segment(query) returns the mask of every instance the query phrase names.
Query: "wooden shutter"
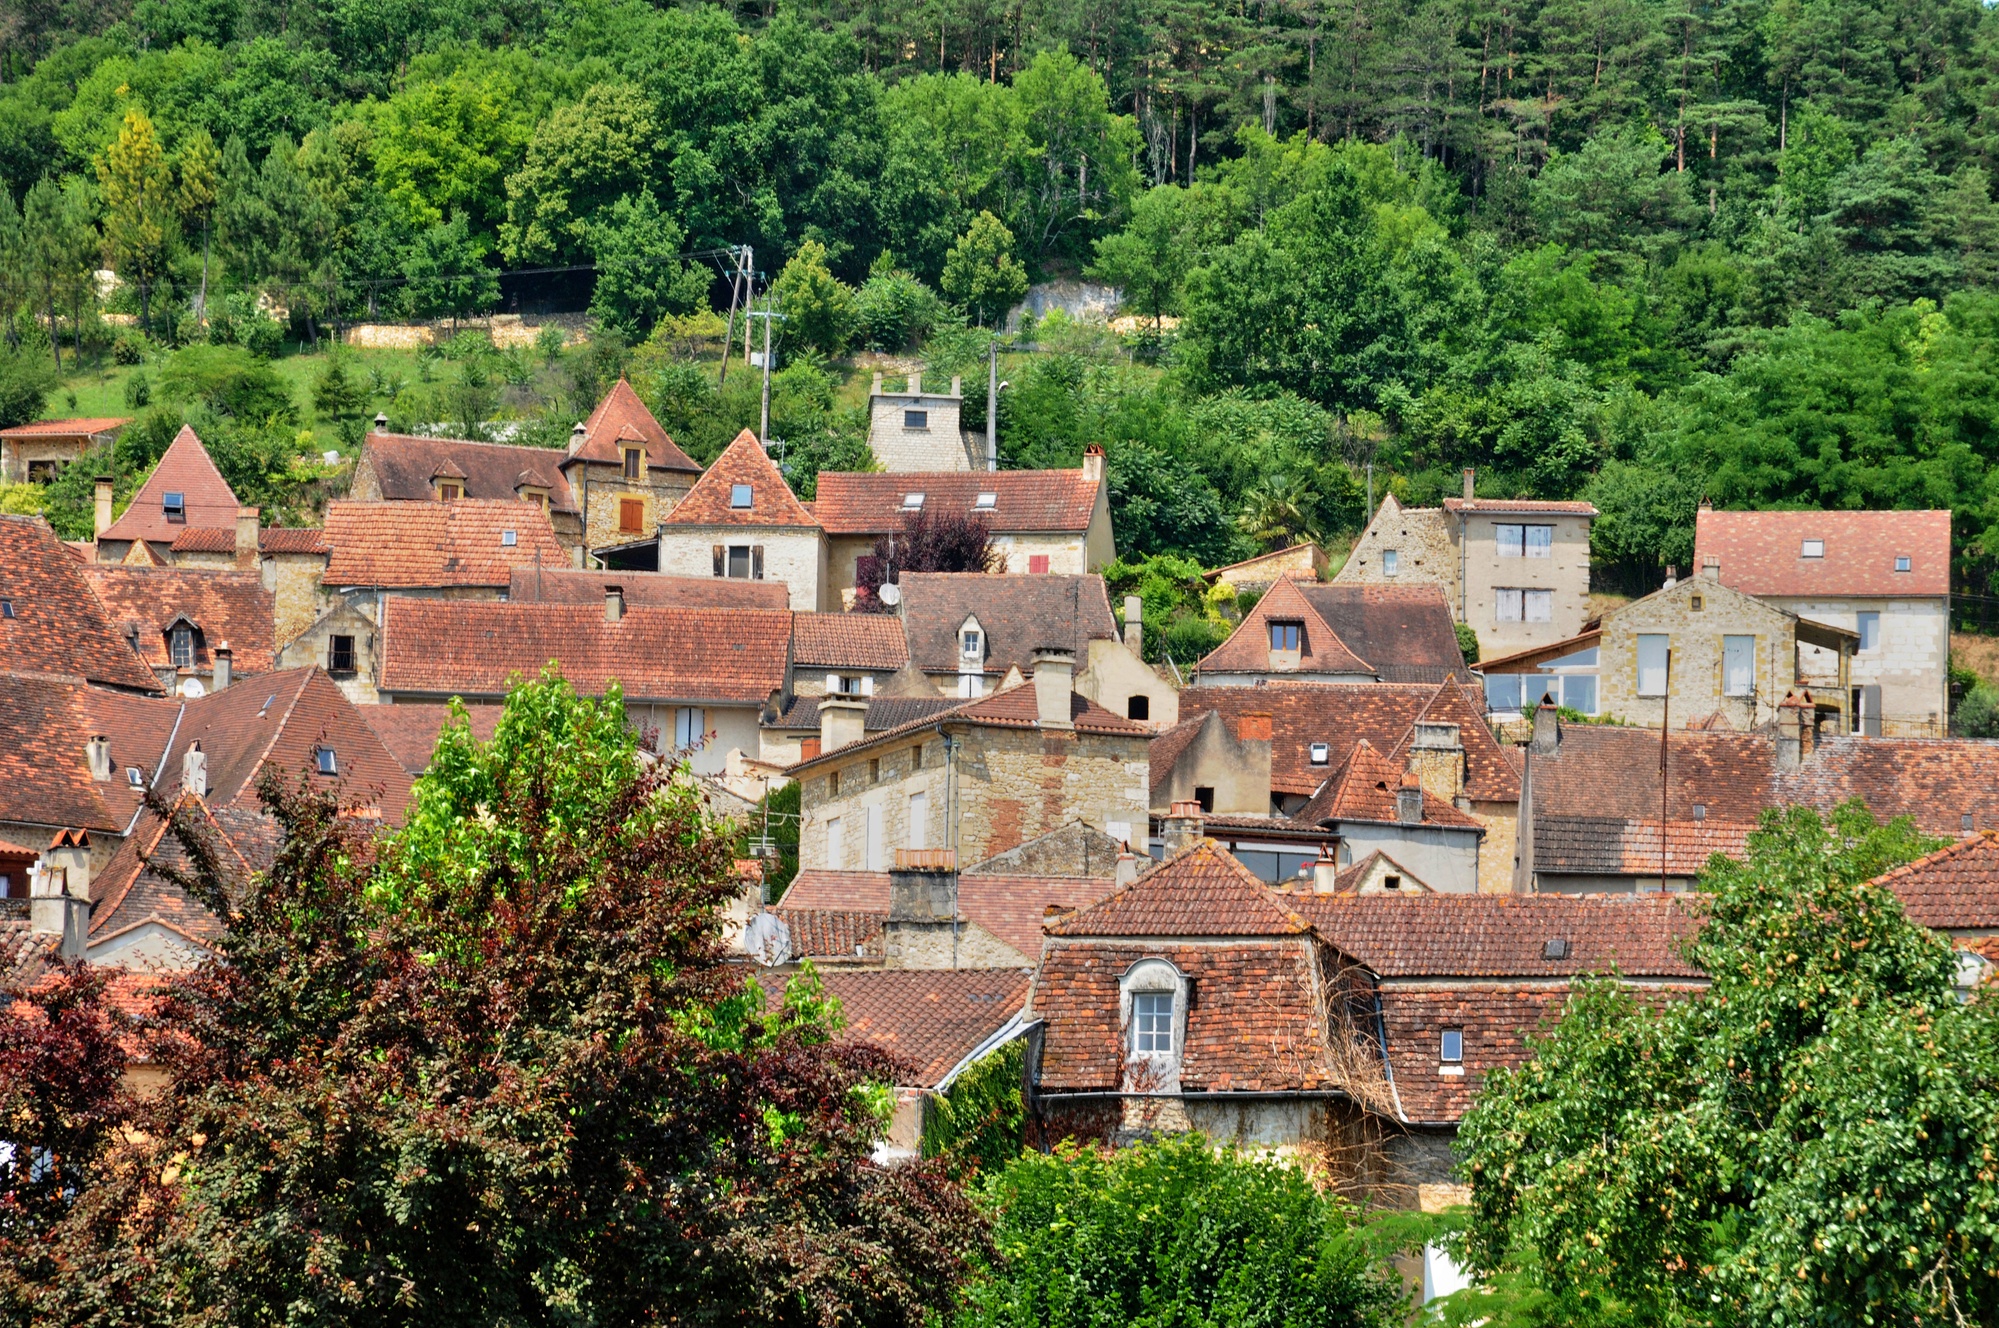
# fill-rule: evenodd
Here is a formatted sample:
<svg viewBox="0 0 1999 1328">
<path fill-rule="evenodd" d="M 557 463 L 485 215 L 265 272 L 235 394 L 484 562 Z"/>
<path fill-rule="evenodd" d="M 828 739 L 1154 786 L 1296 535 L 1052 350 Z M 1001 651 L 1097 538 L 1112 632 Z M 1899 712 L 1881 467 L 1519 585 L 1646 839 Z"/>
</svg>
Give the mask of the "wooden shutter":
<svg viewBox="0 0 1999 1328">
<path fill-rule="evenodd" d="M 715 543 L 712 547 L 713 559 L 713 576 L 718 577 L 724 577 L 726 572 L 725 563 L 726 550 L 724 545 Z"/>
<path fill-rule="evenodd" d="M 619 533 L 637 533 L 642 531 L 644 507 L 643 501 L 639 499 L 621 499 L 619 506 Z"/>
<path fill-rule="evenodd" d="M 756 580 L 764 580 L 764 546 L 754 545 L 751 550 L 752 558 L 751 577 Z"/>
</svg>

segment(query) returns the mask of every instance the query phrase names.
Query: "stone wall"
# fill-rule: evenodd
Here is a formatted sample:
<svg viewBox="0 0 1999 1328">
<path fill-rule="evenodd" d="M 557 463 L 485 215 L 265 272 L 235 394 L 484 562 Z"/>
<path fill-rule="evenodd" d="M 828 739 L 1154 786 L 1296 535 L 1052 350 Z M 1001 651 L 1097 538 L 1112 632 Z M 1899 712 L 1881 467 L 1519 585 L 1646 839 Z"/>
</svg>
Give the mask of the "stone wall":
<svg viewBox="0 0 1999 1328">
<path fill-rule="evenodd" d="M 1342 821 L 1336 827 L 1340 837 L 1339 861 L 1343 866 L 1362 860 L 1373 852 L 1380 851 L 1408 870 L 1432 890 L 1441 893 L 1472 893 L 1480 890 L 1482 850 L 1480 837 L 1470 829 L 1441 826 Z"/>
<path fill-rule="evenodd" d="M 879 382 L 870 398 L 869 445 L 882 469 L 892 473 L 971 470 L 973 465 L 961 430 L 962 400 L 953 382 L 953 393 L 881 392 Z M 906 423 L 908 411 L 922 411 L 926 418 L 923 426 L 913 428 Z"/>
<path fill-rule="evenodd" d="M 1451 523 L 1441 508 L 1403 508 L 1392 494 L 1384 498 L 1374 517 L 1333 579 L 1338 584 L 1437 584 L 1444 588 L 1447 600 L 1455 611 L 1459 601 L 1457 554 L 1451 534 Z M 1392 550 L 1398 554 L 1396 574 L 1384 573 L 1382 553 Z"/>
<path fill-rule="evenodd" d="M 59 471 L 83 454 L 84 447 L 73 439 L 50 438 L 0 441 L 0 480 L 11 483 L 26 482 L 33 463 L 48 462 Z M 112 435 L 99 435 L 106 440 Z"/>
<path fill-rule="evenodd" d="M 281 649 L 311 627 L 324 610 L 321 600 L 321 581 L 327 558 L 318 554 L 278 554 L 265 556 L 259 561 L 263 586 L 274 595 L 275 642 Z"/>
<path fill-rule="evenodd" d="M 1480 513 L 1466 517 L 1462 561 L 1465 590 L 1462 617 L 1478 634 L 1482 656 L 1492 658 L 1564 640 L 1581 632 L 1588 614 L 1590 518 L 1579 516 Z M 1549 558 L 1498 556 L 1495 527 L 1502 522 L 1553 526 L 1552 546 Z M 1497 617 L 1497 590 L 1503 588 L 1552 590 L 1552 612 L 1550 622 L 1500 622 Z"/>
<path fill-rule="evenodd" d="M 949 970 L 954 969 L 1031 968 L 1039 956 L 1026 956 L 977 924 L 961 919 L 956 922 L 918 922 L 890 921 L 883 929 L 883 967 L 893 969 Z"/>
<path fill-rule="evenodd" d="M 764 550 L 764 580 L 784 582 L 790 591 L 790 607 L 795 611 L 821 611 L 826 568 L 825 540 L 816 528 L 727 526 L 668 526 L 662 533 L 658 571 L 688 576 L 710 577 L 714 573 L 713 550 L 715 545 L 761 545 Z"/>
<path fill-rule="evenodd" d="M 1160 732 L 1178 723 L 1178 691 L 1118 640 L 1100 638 L 1089 641 L 1086 665 L 1077 677 L 1075 691 L 1114 713 L 1131 719 L 1131 698 L 1145 696 L 1147 715 L 1140 719 Z"/>
<path fill-rule="evenodd" d="M 1775 708 L 1795 682 L 1795 624 L 1785 613 L 1705 577 L 1697 577 L 1623 606 L 1604 617 L 1599 645 L 1599 714 L 1654 728 L 1666 718 L 1666 698 L 1638 695 L 1638 636 L 1646 634 L 1667 634 L 1671 651 L 1670 710 L 1674 728 L 1719 711 L 1734 729 L 1745 731 L 1775 717 Z M 1722 662 L 1725 636 L 1739 634 L 1755 637 L 1754 696 L 1730 697 L 1723 694 Z"/>
<path fill-rule="evenodd" d="M 1515 888 L 1519 826 L 1519 803 L 1473 802 L 1468 812 L 1486 828 L 1486 834 L 1479 847 L 1477 890 L 1482 893 L 1512 893 Z"/>
<path fill-rule="evenodd" d="M 583 511 L 585 546 L 592 550 L 628 544 L 652 537 L 663 519 L 671 513 L 692 486 L 695 476 L 680 472 L 650 471 L 644 481 L 626 481 L 620 467 L 597 463 L 585 463 L 570 468 L 570 479 L 576 503 Z M 637 532 L 622 529 L 621 500 L 635 498 L 644 505 Z M 709 573 L 705 565 L 701 574 Z"/>
<path fill-rule="evenodd" d="M 1883 737 L 1946 737 L 1947 702 L 1948 620 L 1947 602 L 1941 598 L 1903 599 L 1826 598 L 1800 599 L 1770 597 L 1765 601 L 1810 620 L 1857 630 L 1860 611 L 1880 613 L 1880 642 L 1875 649 L 1854 654 L 1850 662 L 1851 686 L 1880 685 Z M 1814 690 L 1837 688 L 1837 661 L 1831 650 L 1804 645 L 1799 650 L 1800 671 Z"/>
</svg>

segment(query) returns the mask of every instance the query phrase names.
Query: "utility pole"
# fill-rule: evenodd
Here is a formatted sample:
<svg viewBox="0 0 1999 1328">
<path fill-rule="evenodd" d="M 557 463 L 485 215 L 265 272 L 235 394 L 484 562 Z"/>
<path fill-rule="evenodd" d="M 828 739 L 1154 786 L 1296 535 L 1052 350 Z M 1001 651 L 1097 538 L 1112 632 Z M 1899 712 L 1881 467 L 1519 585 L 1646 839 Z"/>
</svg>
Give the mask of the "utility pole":
<svg viewBox="0 0 1999 1328">
<path fill-rule="evenodd" d="M 1662 724 L 1660 758 L 1661 793 L 1660 890 L 1663 896 L 1667 890 L 1668 864 L 1667 845 L 1668 793 L 1670 714 L 1670 685 L 1672 662 L 1672 650 L 1666 652 L 1664 693 L 1662 700 Z"/>
<path fill-rule="evenodd" d="M 783 319 L 770 308 L 770 296 L 767 290 L 764 311 L 750 313 L 747 318 L 759 318 L 764 320 L 764 349 L 762 353 L 762 369 L 761 440 L 767 452 L 770 445 L 769 426 L 772 359 L 772 336 L 771 323 Z M 748 327 L 746 319 L 746 340 L 748 335 Z"/>
<path fill-rule="evenodd" d="M 997 453 L 996 449 L 998 396 L 997 359 L 997 335 L 989 340 L 989 375 L 986 432 L 987 451 L 986 468 L 989 472 L 997 470 Z"/>
<path fill-rule="evenodd" d="M 724 342 L 718 379 L 718 391 L 725 385 L 727 364 L 733 351 L 734 322 L 738 306 L 742 301 L 744 280 L 750 268 L 751 250 L 748 245 L 737 247 L 737 269 L 732 279 L 732 302 Z M 748 324 L 746 316 L 745 328 L 747 337 Z"/>
</svg>

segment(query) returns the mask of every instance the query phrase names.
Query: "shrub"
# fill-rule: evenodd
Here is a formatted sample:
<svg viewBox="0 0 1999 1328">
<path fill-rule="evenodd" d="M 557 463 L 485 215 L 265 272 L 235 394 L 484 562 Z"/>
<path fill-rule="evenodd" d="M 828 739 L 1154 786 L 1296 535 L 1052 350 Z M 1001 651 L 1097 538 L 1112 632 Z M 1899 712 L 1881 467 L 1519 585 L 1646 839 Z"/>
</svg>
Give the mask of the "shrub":
<svg viewBox="0 0 1999 1328">
<path fill-rule="evenodd" d="M 161 375 L 161 389 L 170 400 L 203 404 L 218 412 L 244 421 L 295 424 L 298 414 L 288 388 L 268 363 L 244 348 L 229 346 L 193 346 L 182 348 L 171 357 Z"/>
<path fill-rule="evenodd" d="M 873 273 L 855 294 L 855 310 L 859 339 L 867 349 L 880 352 L 899 352 L 911 349 L 926 339 L 943 314 L 943 302 L 929 287 L 907 272 L 888 271 Z"/>
<path fill-rule="evenodd" d="M 1978 681 L 1961 698 L 1952 718 L 1953 727 L 1959 736 L 1967 738 L 1999 738 L 1999 689 L 1986 682 Z"/>
<path fill-rule="evenodd" d="M 142 363 L 145 357 L 145 343 L 143 337 L 134 333 L 126 332 L 119 335 L 114 341 L 112 347 L 112 358 L 116 364 L 127 366 Z"/>
<path fill-rule="evenodd" d="M 1467 664 L 1476 664 L 1480 657 L 1480 648 L 1476 631 L 1467 623 L 1459 622 L 1454 624 L 1457 642 Z"/>
<path fill-rule="evenodd" d="M 32 355 L 25 350 L 10 352 L 0 349 L 0 427 L 10 427 L 31 421 L 40 416 L 53 383 L 53 370 L 40 356 Z"/>
</svg>

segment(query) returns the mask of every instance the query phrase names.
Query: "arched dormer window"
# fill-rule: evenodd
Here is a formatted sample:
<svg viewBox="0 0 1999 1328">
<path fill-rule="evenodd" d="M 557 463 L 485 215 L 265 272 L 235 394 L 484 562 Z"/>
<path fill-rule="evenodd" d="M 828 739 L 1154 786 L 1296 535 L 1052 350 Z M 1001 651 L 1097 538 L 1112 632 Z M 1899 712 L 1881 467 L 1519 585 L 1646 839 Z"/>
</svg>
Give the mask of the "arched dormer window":
<svg viewBox="0 0 1999 1328">
<path fill-rule="evenodd" d="M 191 668 L 195 666 L 200 643 L 199 629 L 184 616 L 177 616 L 165 629 L 166 641 L 170 663 L 177 668 Z"/>
<path fill-rule="evenodd" d="M 964 697 L 977 697 L 983 694 L 984 670 L 989 644 L 986 633 L 975 615 L 968 615 L 958 630 L 958 656 L 959 696 Z"/>
<path fill-rule="evenodd" d="M 1169 961 L 1152 957 L 1132 964 L 1120 979 L 1120 1020 L 1125 1052 L 1124 1092 L 1178 1092 L 1181 1065 L 1185 1047 L 1191 983 L 1185 974 Z"/>
</svg>

